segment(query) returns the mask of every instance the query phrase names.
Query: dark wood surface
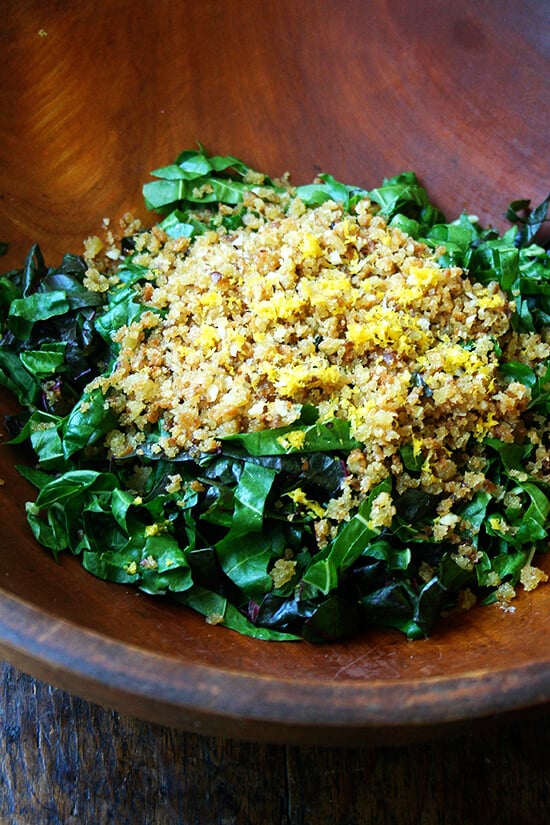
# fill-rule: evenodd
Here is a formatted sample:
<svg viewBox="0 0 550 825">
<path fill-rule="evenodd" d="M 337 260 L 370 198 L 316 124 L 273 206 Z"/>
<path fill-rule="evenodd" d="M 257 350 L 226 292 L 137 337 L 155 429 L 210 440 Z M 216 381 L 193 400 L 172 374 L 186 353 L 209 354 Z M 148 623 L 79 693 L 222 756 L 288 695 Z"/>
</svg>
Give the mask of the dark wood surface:
<svg viewBox="0 0 550 825">
<path fill-rule="evenodd" d="M 169 162 L 181 150 L 201 141 L 210 151 L 236 155 L 274 175 L 289 169 L 297 184 L 311 179 L 320 169 L 368 188 L 406 168 L 413 168 L 448 215 L 474 207 L 483 221 L 498 222 L 509 199 L 523 196 L 539 202 L 548 190 L 548 10 L 545 1 L 486 0 L 401 2 L 381 0 L 202 0 L 198 2 L 89 0 L 74 5 L 59 0 L 3 0 L 0 41 L 0 240 L 11 243 L 5 267 L 19 265 L 32 242 L 39 241 L 50 263 L 97 230 L 103 216 L 116 218 L 135 205 L 150 170 Z M 398 747 L 340 749 L 258 744 L 201 736 L 145 722 L 87 702 L 5 665 L 2 671 L 0 825 L 209 824 L 361 825 L 373 823 L 435 825 L 543 825 L 550 822 L 550 791 L 547 764 L 550 747 L 550 716 L 489 725 L 458 738 Z M 70 573 L 71 590 L 48 589 L 53 573 L 30 546 L 22 521 L 12 524 L 18 498 L 5 485 L 2 536 L 3 587 L 54 618 L 67 614 L 75 624 L 134 645 L 153 615 L 135 617 L 129 595 L 104 600 L 117 608 L 117 615 L 89 609 L 102 604 L 104 590 Z M 169 628 L 160 641 L 172 650 L 169 615 L 156 606 L 148 646 L 157 646 L 158 626 Z M 497 636 L 481 633 L 471 653 L 503 660 Z M 529 657 L 547 661 L 545 631 L 541 647 L 532 635 Z M 57 636 L 43 635 L 44 646 L 63 642 L 60 622 L 51 621 Z M 19 627 L 28 645 L 38 638 L 35 626 Z M 390 657 L 380 655 L 376 667 L 391 669 Z M 12 562 L 21 564 L 27 578 L 15 576 Z M 255 664 L 243 642 L 246 667 Z"/>
<path fill-rule="evenodd" d="M 550 715 L 490 726 L 479 733 L 452 739 L 394 748 L 385 747 L 344 749 L 274 746 L 207 737 L 154 725 L 96 706 L 4 665 L 2 670 L 0 763 L 0 824 L 5 825 L 200 825 L 478 825 L 546 825 L 550 820 Z"/>
</svg>

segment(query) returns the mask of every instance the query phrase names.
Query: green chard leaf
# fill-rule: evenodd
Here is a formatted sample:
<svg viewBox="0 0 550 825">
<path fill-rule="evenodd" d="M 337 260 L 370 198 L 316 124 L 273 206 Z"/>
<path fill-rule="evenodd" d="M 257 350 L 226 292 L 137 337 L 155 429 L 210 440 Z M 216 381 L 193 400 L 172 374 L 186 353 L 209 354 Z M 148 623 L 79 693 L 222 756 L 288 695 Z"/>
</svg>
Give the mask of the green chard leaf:
<svg viewBox="0 0 550 825">
<path fill-rule="evenodd" d="M 537 452 L 534 442 L 512 443 L 489 437 L 482 444 L 487 484 L 452 509 L 460 521 L 452 541 L 435 541 L 427 529 L 437 523 L 440 497 L 420 484 L 427 458 L 415 442 L 402 446 L 398 456 L 413 483 L 402 490 L 388 478 L 376 485 L 324 542 L 318 541 L 316 520 L 325 518 L 325 506 L 345 487 L 348 453 L 363 446 L 351 436 L 351 423 L 340 419 L 320 422 L 317 407 L 305 403 L 300 419 L 291 426 L 223 437 L 216 453 L 170 458 L 158 449 L 163 424 L 152 425 L 140 447 L 122 460 L 107 455 L 103 439 L 120 422 L 96 378 L 108 376 L 120 352 L 113 334 L 148 311 L 163 313 L 144 304 L 140 293 L 150 274 L 133 253 L 120 260 L 117 282 L 101 293 L 86 289 L 86 263 L 79 255 L 65 255 L 59 267 L 47 268 L 39 246 L 33 245 L 21 269 L 0 276 L 0 384 L 15 396 L 23 410 L 10 421 L 11 444 L 31 447 L 36 463 L 17 469 L 36 489 L 36 500 L 25 505 L 31 533 L 56 557 L 67 550 L 80 557 L 84 569 L 101 578 L 134 586 L 151 595 L 166 595 L 204 615 L 210 623 L 262 640 L 323 642 L 346 637 L 370 627 L 390 626 L 415 639 L 428 635 L 442 612 L 453 609 L 463 588 L 471 588 L 487 602 L 494 598 L 495 581 L 517 582 L 536 551 L 548 549 L 550 516 L 550 487 L 526 471 Z M 511 202 L 506 215 L 515 225 L 501 235 L 465 212 L 449 223 L 430 198 L 414 172 L 404 172 L 371 189 L 345 184 L 323 172 L 314 183 L 292 189 L 230 156 L 211 156 L 201 147 L 180 153 L 173 163 L 155 170 L 143 189 L 146 206 L 163 216 L 159 225 L 169 236 L 193 238 L 209 230 L 233 232 L 251 213 L 248 195 L 263 191 L 284 204 L 297 196 L 308 209 L 334 199 L 352 213 L 359 198 L 368 197 L 391 224 L 441 252 L 441 265 L 461 267 L 473 282 L 498 284 L 516 304 L 511 323 L 515 331 L 545 333 L 550 325 L 550 254 L 533 241 L 547 220 L 550 196 L 533 209 L 526 199 Z M 529 427 L 550 411 L 550 358 L 535 369 L 518 360 L 506 361 L 504 341 L 494 342 L 501 383 L 520 382 L 530 392 Z M 374 502 L 381 493 L 390 498 L 396 513 L 383 528 L 373 518 Z M 411 386 L 420 388 L 427 404 L 433 403 L 433 391 L 419 371 L 411 375 Z M 475 550 L 476 564 L 467 564 L 457 554 L 456 538 Z M 278 580 L 276 570 L 287 565 L 289 573 Z"/>
</svg>

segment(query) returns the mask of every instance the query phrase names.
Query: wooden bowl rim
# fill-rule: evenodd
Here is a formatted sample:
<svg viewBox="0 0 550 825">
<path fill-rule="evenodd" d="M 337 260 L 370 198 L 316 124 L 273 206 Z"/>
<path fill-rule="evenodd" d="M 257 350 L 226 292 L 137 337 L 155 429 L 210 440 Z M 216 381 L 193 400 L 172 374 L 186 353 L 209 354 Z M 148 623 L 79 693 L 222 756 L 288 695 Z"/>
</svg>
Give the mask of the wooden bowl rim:
<svg viewBox="0 0 550 825">
<path fill-rule="evenodd" d="M 301 677 L 292 678 L 243 672 L 222 667 L 194 664 L 114 640 L 64 619 L 57 618 L 17 597 L 0 591 L 0 651 L 6 659 L 19 668 L 90 701 L 158 723 L 209 734 L 290 744 L 316 744 L 329 745 L 408 742 L 449 733 L 462 724 L 550 703 L 550 661 L 467 671 L 462 674 L 414 679 L 335 682 Z"/>
</svg>

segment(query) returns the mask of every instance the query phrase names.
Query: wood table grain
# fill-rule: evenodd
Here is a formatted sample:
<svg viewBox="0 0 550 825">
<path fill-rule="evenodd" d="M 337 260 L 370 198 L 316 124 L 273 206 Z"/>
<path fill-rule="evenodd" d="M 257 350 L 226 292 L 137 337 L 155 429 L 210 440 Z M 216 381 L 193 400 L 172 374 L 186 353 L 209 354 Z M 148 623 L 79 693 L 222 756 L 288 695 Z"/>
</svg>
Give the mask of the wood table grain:
<svg viewBox="0 0 550 825">
<path fill-rule="evenodd" d="M 199 141 L 213 152 L 234 154 L 273 174 L 291 170 L 295 184 L 308 181 L 321 170 L 368 187 L 408 167 L 418 172 L 436 202 L 452 215 L 470 205 L 484 222 L 498 222 L 508 200 L 517 196 L 539 201 L 547 194 L 548 14 L 543 0 L 466 0 L 456 4 L 435 0 L 397 3 L 386 0 L 223 0 L 176 2 L 169 0 L 83 0 L 79 4 L 52 0 L 3 0 L 0 33 L 0 240 L 10 242 L 4 268 L 20 265 L 32 242 L 38 241 L 50 262 L 95 232 L 103 216 L 117 217 L 135 206 L 148 173 Z M 90 703 L 3 664 L 0 710 L 0 825 L 316 825 L 547 825 L 550 821 L 550 714 L 497 722 L 456 738 L 398 747 L 326 748 L 260 744 L 198 735 L 150 723 Z M 65 611 L 82 622 L 82 592 L 97 606 L 95 583 L 84 584 L 61 601 L 34 560 L 24 577 L 5 577 L 5 587 L 48 612 Z M 146 622 L 138 617 L 124 625 L 119 614 L 95 612 L 92 618 L 112 636 L 115 622 L 130 643 Z M 21 554 L 24 521 L 12 526 L 4 509 L 2 553 Z"/>
<path fill-rule="evenodd" d="M 91 704 L 2 664 L 0 825 L 232 825 L 470 825 L 494 823 L 501 825 L 544 825 L 550 821 L 550 775 L 547 768 L 550 749 L 550 715 L 496 723 L 478 734 L 408 746 L 344 749 L 275 746 L 207 737 L 155 725 Z"/>
</svg>

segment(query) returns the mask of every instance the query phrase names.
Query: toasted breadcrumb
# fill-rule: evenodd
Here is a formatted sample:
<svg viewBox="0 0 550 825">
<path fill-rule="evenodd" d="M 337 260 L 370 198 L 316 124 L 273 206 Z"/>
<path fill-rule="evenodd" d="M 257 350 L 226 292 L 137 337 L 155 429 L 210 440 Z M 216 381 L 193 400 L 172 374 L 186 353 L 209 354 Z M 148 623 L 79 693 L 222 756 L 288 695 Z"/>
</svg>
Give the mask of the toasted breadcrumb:
<svg viewBox="0 0 550 825">
<path fill-rule="evenodd" d="M 115 459 L 139 450 L 151 428 L 163 423 L 156 451 L 172 458 L 185 451 L 192 456 L 216 450 L 225 435 L 293 425 L 298 421 L 304 404 L 317 406 L 321 423 L 338 417 L 350 422 L 352 436 L 365 446 L 349 453 L 344 483 L 336 496 L 325 504 L 295 501 L 314 515 L 316 538 L 323 547 L 334 533 L 334 524 L 346 520 L 375 485 L 392 474 L 399 493 L 418 486 L 439 498 L 438 516 L 426 534 L 459 545 L 453 558 L 467 570 L 477 562 L 476 552 L 463 541 L 460 520 L 450 512 L 453 504 L 474 494 L 486 484 L 482 444 L 487 435 L 511 443 L 526 436 L 521 418 L 531 399 L 528 387 L 503 375 L 499 369 L 500 352 L 535 369 L 550 356 L 550 344 L 538 334 L 514 333 L 510 320 L 515 307 L 496 283 L 475 284 L 462 269 L 438 265 L 441 249 L 433 250 L 388 224 L 366 197 L 348 215 L 342 204 L 329 201 L 309 209 L 297 197 L 257 191 L 247 194 L 244 205 L 251 210 L 244 226 L 231 232 L 221 226 L 194 239 L 169 237 L 158 227 L 136 235 L 133 263 L 144 268 L 146 283 L 137 299 L 148 308 L 138 320 L 115 333 L 120 352 L 112 373 L 95 380 L 120 421 L 117 429 L 108 434 L 105 445 Z M 114 260 L 106 255 L 118 238 L 107 224 L 105 241 L 87 240 L 89 288 L 101 289 L 115 275 Z M 547 447 L 548 427 L 544 422 L 530 472 L 550 475 Z M 373 510 L 373 523 L 388 527 L 395 513 L 391 501 L 379 500 Z M 419 477 L 406 473 L 399 452 L 409 444 L 422 465 Z M 299 448 L 303 434 L 296 430 L 285 434 L 287 446 Z M 137 228 L 129 216 L 126 225 Z"/>
<path fill-rule="evenodd" d="M 224 618 L 222 614 L 216 612 L 212 612 L 206 616 L 205 620 L 207 624 L 215 626 L 224 623 Z"/>
<path fill-rule="evenodd" d="M 273 581 L 273 586 L 276 588 L 280 587 L 292 580 L 295 574 L 297 562 L 293 560 L 285 558 L 276 560 L 270 574 Z"/>
<path fill-rule="evenodd" d="M 530 591 L 535 589 L 540 584 L 548 581 L 548 576 L 545 572 L 538 568 L 529 564 L 527 564 L 522 568 L 520 576 L 520 581 L 526 591 Z"/>
<path fill-rule="evenodd" d="M 505 582 L 498 587 L 496 591 L 497 604 L 505 611 L 513 612 L 516 608 L 510 603 L 516 596 L 516 592 L 513 586 L 509 582 Z"/>
</svg>

